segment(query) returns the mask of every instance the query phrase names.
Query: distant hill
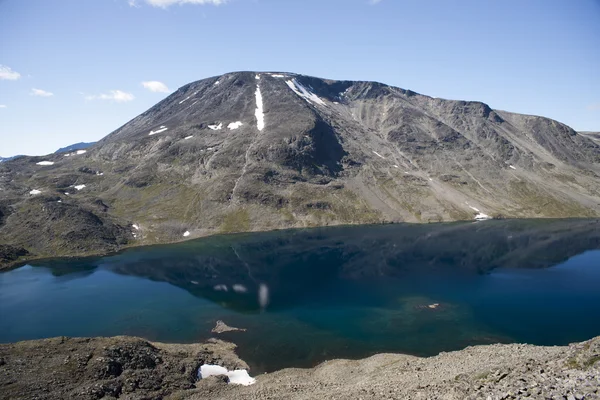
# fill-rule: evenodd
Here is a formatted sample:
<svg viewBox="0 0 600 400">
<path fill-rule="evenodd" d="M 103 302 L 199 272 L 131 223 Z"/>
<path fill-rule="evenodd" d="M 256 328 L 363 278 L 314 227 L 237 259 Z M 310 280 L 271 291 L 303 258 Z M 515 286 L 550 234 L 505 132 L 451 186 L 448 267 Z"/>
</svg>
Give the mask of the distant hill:
<svg viewBox="0 0 600 400">
<path fill-rule="evenodd" d="M 0 157 L 0 162 L 9 161 L 14 159 L 18 157 L 22 157 L 24 155 L 15 155 L 17 156 L 5 157 Z"/>
<path fill-rule="evenodd" d="M 94 142 L 82 142 L 74 144 L 59 149 L 52 154 L 58 154 L 62 153 L 69 152 L 86 149 L 96 143 Z M 12 160 L 18 157 L 22 157 L 25 155 L 15 155 L 17 156 L 5 157 L 0 157 L 0 162 L 3 162 Z"/>
<path fill-rule="evenodd" d="M 583 136 L 595 141 L 596 142 L 600 142 L 600 132 L 593 132 L 585 131 L 584 131 L 577 132 Z"/>
<path fill-rule="evenodd" d="M 55 153 L 56 154 L 86 149 L 96 143 L 94 142 L 82 142 L 74 144 L 73 144 L 69 146 L 58 149 Z"/>
</svg>

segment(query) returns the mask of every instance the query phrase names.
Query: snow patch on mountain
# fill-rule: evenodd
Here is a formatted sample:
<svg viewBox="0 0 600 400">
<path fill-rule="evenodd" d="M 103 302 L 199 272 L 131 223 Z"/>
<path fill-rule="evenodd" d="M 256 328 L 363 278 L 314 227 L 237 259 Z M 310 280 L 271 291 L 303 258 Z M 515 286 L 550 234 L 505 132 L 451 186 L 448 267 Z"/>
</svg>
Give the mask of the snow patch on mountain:
<svg viewBox="0 0 600 400">
<path fill-rule="evenodd" d="M 233 130 L 237 129 L 243 125 L 244 124 L 240 121 L 236 121 L 238 122 L 233 122 L 228 125 L 228 129 Z"/>
<path fill-rule="evenodd" d="M 256 107 L 255 114 L 257 121 L 257 128 L 260 132 L 264 129 L 265 123 L 264 115 L 263 100 L 259 85 L 257 85 L 257 88 L 255 93 L 256 99 Z"/>
<path fill-rule="evenodd" d="M 148 134 L 151 136 L 156 134 L 161 133 L 167 130 L 168 130 L 168 128 L 164 126 L 162 126 L 156 131 L 152 131 Z"/>
<path fill-rule="evenodd" d="M 312 103 L 316 103 L 324 106 L 326 105 L 324 101 L 315 94 L 308 90 L 301 84 L 295 79 L 286 81 L 286 84 L 299 96 L 303 98 L 308 102 L 312 104 Z"/>
<path fill-rule="evenodd" d="M 36 163 L 37 165 L 44 166 L 50 166 L 54 164 L 54 162 L 48 161 L 43 161 Z"/>
<path fill-rule="evenodd" d="M 64 154 L 64 157 L 68 157 L 77 155 L 81 155 L 87 153 L 87 150 L 77 150 L 76 152 L 68 153 Z"/>
</svg>

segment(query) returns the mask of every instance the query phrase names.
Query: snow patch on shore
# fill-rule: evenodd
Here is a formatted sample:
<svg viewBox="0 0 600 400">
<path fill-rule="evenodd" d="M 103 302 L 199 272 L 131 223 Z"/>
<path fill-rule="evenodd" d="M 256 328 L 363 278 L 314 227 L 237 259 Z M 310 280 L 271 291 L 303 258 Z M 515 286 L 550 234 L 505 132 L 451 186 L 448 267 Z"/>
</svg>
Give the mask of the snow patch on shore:
<svg viewBox="0 0 600 400">
<path fill-rule="evenodd" d="M 483 213 L 477 208 L 467 204 L 468 206 L 477 213 L 474 219 L 479 221 L 483 220 L 487 220 L 492 219 L 492 217 L 488 215 Z"/>
<path fill-rule="evenodd" d="M 198 379 L 204 379 L 210 376 L 226 375 L 229 379 L 229 384 L 234 384 L 247 386 L 253 384 L 257 381 L 254 378 L 250 377 L 246 370 L 235 370 L 229 371 L 227 368 L 217 365 L 203 364 L 198 371 Z"/>
</svg>

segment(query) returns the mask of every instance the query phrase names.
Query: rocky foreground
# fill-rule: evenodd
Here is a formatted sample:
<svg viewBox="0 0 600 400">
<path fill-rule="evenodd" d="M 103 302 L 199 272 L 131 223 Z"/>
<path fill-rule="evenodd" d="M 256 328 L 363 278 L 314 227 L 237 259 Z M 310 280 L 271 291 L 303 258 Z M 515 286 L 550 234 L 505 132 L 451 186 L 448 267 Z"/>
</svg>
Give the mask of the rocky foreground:
<svg viewBox="0 0 600 400">
<path fill-rule="evenodd" d="M 311 369 L 287 369 L 259 376 L 253 386 L 228 385 L 226 377 L 212 377 L 197 381 L 197 370 L 201 364 L 217 364 L 232 369 L 242 369 L 248 366 L 234 354 L 235 345 L 213 339 L 206 343 L 183 345 L 154 343 L 131 337 L 82 339 L 58 338 L 0 345 L 0 399 L 294 399 L 500 399 L 521 398 L 544 399 L 600 399 L 600 337 L 563 347 L 542 347 L 518 344 L 478 346 L 429 358 L 392 354 L 381 354 L 362 360 L 332 360 Z"/>
</svg>

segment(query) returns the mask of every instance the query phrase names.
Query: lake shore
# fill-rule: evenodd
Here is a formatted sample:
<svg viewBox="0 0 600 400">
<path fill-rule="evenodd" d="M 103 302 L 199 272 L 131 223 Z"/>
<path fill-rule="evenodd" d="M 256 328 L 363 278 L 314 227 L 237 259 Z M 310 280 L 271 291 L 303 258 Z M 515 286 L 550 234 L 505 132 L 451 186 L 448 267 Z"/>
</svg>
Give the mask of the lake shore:
<svg viewBox="0 0 600 400">
<path fill-rule="evenodd" d="M 137 338 L 120 336 L 111 338 L 55 338 L 0 345 L 0 399 L 71 399 L 159 398 L 172 399 L 352 399 L 470 399 L 545 398 L 600 399 L 600 337 L 567 346 L 545 347 L 519 344 L 475 346 L 426 358 L 397 354 L 380 354 L 361 360 L 331 360 L 309 369 L 287 369 L 257 376 L 254 386 L 229 385 L 223 377 L 214 377 L 196 381 L 197 368 L 203 364 L 218 364 L 230 369 L 247 368 L 247 364 L 235 355 L 235 345 L 218 340 L 186 345 L 153 343 Z"/>
</svg>

